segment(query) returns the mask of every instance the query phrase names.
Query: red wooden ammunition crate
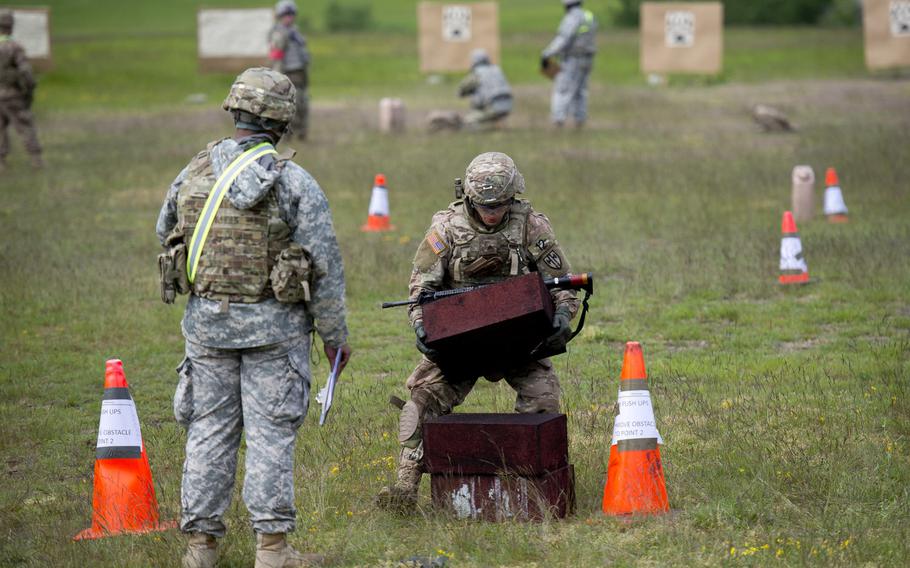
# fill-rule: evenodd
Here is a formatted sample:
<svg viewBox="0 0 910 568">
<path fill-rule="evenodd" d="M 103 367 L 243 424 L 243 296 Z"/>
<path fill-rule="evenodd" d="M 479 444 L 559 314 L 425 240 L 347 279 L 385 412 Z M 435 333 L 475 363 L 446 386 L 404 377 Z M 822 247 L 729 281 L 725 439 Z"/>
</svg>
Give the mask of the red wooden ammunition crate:
<svg viewBox="0 0 910 568">
<path fill-rule="evenodd" d="M 423 306 L 423 322 L 429 347 L 463 360 L 469 359 L 482 366 L 525 358 L 541 341 L 552 333 L 553 301 L 539 273 L 518 276 L 468 292 L 439 299 Z"/>
<path fill-rule="evenodd" d="M 542 476 L 525 477 L 506 475 L 465 475 L 431 474 L 431 494 L 434 505 L 453 513 L 458 517 L 493 521 L 516 520 L 541 520 L 548 517 L 564 518 L 574 512 L 575 502 L 574 479 L 574 469 L 572 465 L 568 465 Z"/>
<path fill-rule="evenodd" d="M 540 476 L 568 466 L 567 420 L 565 414 L 477 414 L 459 413 L 427 419 L 423 426 L 424 460 L 428 472 L 432 474 L 454 474 L 461 475 L 510 473 L 525 476 Z"/>
</svg>

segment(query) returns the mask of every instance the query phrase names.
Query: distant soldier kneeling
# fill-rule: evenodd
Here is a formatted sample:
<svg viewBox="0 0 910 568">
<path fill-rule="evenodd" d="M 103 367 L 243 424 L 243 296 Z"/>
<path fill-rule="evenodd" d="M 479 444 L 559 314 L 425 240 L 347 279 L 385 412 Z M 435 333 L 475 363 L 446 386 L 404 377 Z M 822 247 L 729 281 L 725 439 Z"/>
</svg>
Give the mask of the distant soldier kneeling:
<svg viewBox="0 0 910 568">
<path fill-rule="evenodd" d="M 524 190 L 524 179 L 511 158 L 499 151 L 478 155 L 466 168 L 463 197 L 434 215 L 426 237 L 418 247 L 409 286 L 410 299 L 429 293 L 474 285 L 490 284 L 535 271 L 549 277 L 566 276 L 570 268 L 546 216 L 533 210 L 529 202 L 515 197 Z M 413 304 L 409 310 L 409 320 L 415 331 L 417 348 L 425 355 L 405 383 L 411 395 L 401 410 L 399 422 L 399 441 L 402 446 L 395 485 L 382 489 L 376 500 L 380 507 L 408 511 L 416 505 L 420 479 L 424 471 L 422 429 L 425 419 L 451 413 L 454 407 L 462 403 L 477 381 L 479 373 L 450 371 L 436 362 L 445 355 L 427 346 L 422 304 Z M 557 413 L 559 409 L 560 387 L 550 359 L 544 358 L 509 365 L 495 372 L 483 372 L 484 377 L 494 382 L 504 378 L 516 392 L 515 411 L 522 413 Z M 574 290 L 550 290 L 555 306 L 552 335 L 545 342 L 554 349 L 562 349 L 571 336 L 570 323 L 580 304 Z"/>
</svg>

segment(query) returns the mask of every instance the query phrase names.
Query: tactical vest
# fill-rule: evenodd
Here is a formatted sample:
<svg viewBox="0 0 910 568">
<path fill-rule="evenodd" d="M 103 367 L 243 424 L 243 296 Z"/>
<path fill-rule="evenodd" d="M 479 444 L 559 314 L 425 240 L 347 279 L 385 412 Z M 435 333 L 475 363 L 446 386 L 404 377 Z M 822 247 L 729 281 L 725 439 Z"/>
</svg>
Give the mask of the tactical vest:
<svg viewBox="0 0 910 568">
<path fill-rule="evenodd" d="M 290 245 L 290 228 L 280 217 L 275 189 L 271 188 L 260 202 L 248 209 L 236 209 L 225 196 L 215 217 L 200 257 L 191 289 L 197 295 L 211 300 L 247 303 L 255 303 L 274 296 L 269 277 L 279 253 Z M 208 196 L 217 181 L 210 160 L 210 151 L 217 142 L 211 142 L 205 151 L 199 153 L 189 165 L 186 180 L 179 189 L 177 199 L 178 229 L 188 240 L 193 233 Z M 284 167 L 280 160 L 278 167 Z"/>
<path fill-rule="evenodd" d="M 473 71 L 477 78 L 478 86 L 472 102 L 479 108 L 483 108 L 490 104 L 498 97 L 511 96 L 511 89 L 502 71 L 498 66 L 492 65 L 478 65 Z"/>
<path fill-rule="evenodd" d="M 532 208 L 527 201 L 516 199 L 511 206 L 505 226 L 495 232 L 485 233 L 477 229 L 476 221 L 472 221 L 463 201 L 454 202 L 450 207 L 455 213 L 451 218 L 447 233 L 450 239 L 452 251 L 447 271 L 454 286 L 458 287 L 467 285 L 497 282 L 509 277 L 529 273 L 529 254 L 527 250 L 527 221 Z"/>
</svg>

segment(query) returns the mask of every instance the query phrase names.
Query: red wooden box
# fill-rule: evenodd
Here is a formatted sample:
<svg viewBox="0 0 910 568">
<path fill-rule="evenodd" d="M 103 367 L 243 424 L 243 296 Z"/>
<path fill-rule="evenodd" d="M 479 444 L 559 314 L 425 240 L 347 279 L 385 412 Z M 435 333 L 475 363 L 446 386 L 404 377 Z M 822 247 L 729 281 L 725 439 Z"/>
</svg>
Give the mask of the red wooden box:
<svg viewBox="0 0 910 568">
<path fill-rule="evenodd" d="M 503 471 L 524 476 L 536 476 L 555 471 L 568 465 L 567 420 L 565 414 L 477 414 L 459 413 L 427 419 L 423 426 L 424 460 L 428 472 L 432 474 L 439 473 L 465 475 L 478 474 L 497 474 Z"/>
<path fill-rule="evenodd" d="M 564 518 L 573 513 L 575 504 L 574 469 L 571 464 L 547 474 L 533 477 L 482 475 L 462 475 L 432 474 L 431 479 L 431 494 L 434 505 L 446 510 L 460 518 L 480 519 L 490 521 L 519 520 L 541 520 L 549 517 Z"/>
<path fill-rule="evenodd" d="M 445 357 L 458 358 L 462 364 L 468 358 L 482 367 L 523 360 L 551 334 L 554 309 L 552 298 L 539 273 L 518 276 L 468 292 L 440 299 L 423 305 L 423 320 L 428 346 L 439 351 Z"/>
</svg>

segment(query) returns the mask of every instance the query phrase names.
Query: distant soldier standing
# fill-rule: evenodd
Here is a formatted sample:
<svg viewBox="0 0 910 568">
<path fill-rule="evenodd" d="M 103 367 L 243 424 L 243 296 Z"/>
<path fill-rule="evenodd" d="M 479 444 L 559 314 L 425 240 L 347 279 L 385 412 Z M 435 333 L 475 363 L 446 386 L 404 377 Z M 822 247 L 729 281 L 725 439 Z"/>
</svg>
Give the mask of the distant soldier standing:
<svg viewBox="0 0 910 568">
<path fill-rule="evenodd" d="M 554 125 L 561 127 L 571 113 L 577 127 L 583 126 L 587 118 L 588 83 L 596 50 L 595 40 L 596 22 L 591 11 L 583 9 L 581 0 L 561 0 L 566 12 L 559 26 L 556 36 L 544 50 L 541 55 L 541 64 L 544 69 L 554 64 L 554 58 L 561 58 L 560 70 L 555 78 L 551 101 L 551 119 Z"/>
<path fill-rule="evenodd" d="M 6 168 L 6 158 L 10 150 L 8 128 L 11 124 L 19 133 L 31 158 L 31 164 L 35 169 L 43 166 L 41 150 L 31 109 L 36 83 L 29 63 L 22 46 L 11 38 L 14 22 L 12 10 L 0 10 L 0 171 Z"/>
<path fill-rule="evenodd" d="M 460 97 L 471 96 L 471 105 L 474 110 L 465 116 L 464 123 L 467 128 L 486 129 L 494 127 L 500 122 L 507 117 L 512 110 L 512 95 L 511 88 L 504 74 L 499 66 L 492 63 L 486 51 L 482 49 L 476 49 L 471 53 L 472 70 L 460 83 L 458 89 Z"/>
<path fill-rule="evenodd" d="M 321 558 L 296 552 L 287 542 L 285 535 L 295 529 L 294 456 L 296 433 L 308 409 L 310 385 L 309 357 L 312 329 L 320 335 L 329 362 L 340 352 L 342 369 L 352 353 L 346 342 L 345 289 L 342 261 L 326 197 L 310 173 L 274 150 L 295 111 L 295 88 L 286 76 L 267 68 L 252 68 L 238 76 L 222 106 L 234 115 L 234 137 L 211 142 L 185 167 L 170 186 L 155 229 L 166 250 L 159 258 L 163 301 L 172 303 L 176 293 L 190 293 L 182 323 L 186 355 L 178 369 L 179 379 L 174 400 L 175 417 L 187 430 L 186 457 L 183 469 L 181 531 L 190 534 L 184 568 L 212 568 L 216 562 L 216 539 L 225 536 L 224 514 L 230 504 L 242 432 L 247 440 L 243 496 L 257 539 L 256 568 L 290 568 L 317 564 Z"/>
<path fill-rule="evenodd" d="M 290 124 L 292 133 L 300 140 L 305 140 L 308 133 L 309 99 L 308 94 L 308 69 L 310 57 L 305 38 L 296 25 L 297 7 L 294 0 L 280 0 L 275 7 L 276 22 L 269 34 L 269 57 L 273 69 L 286 75 L 296 87 L 296 112 Z"/>
<path fill-rule="evenodd" d="M 417 250 L 409 286 L 409 297 L 415 300 L 422 292 L 432 292 L 479 284 L 487 284 L 536 271 L 547 277 L 561 277 L 570 273 L 570 266 L 560 247 L 547 217 L 533 210 L 529 202 L 515 197 L 524 190 L 524 179 L 511 158 L 499 151 L 478 155 L 467 167 L 464 184 L 464 196 L 433 216 L 430 228 Z M 479 377 L 471 373 L 448 374 L 435 361 L 440 355 L 424 343 L 427 337 L 423 323 L 423 307 L 416 303 L 409 309 L 409 320 L 415 332 L 417 348 L 425 355 L 405 383 L 411 395 L 400 412 L 398 442 L 402 446 L 395 485 L 382 490 L 377 498 L 378 506 L 406 510 L 416 506 L 419 484 L 423 471 L 423 449 L 422 426 L 426 418 L 448 414 L 465 400 Z M 504 378 L 516 392 L 515 411 L 522 413 L 555 413 L 559 411 L 560 385 L 551 361 L 545 358 L 485 374 L 487 380 L 496 381 Z M 563 347 L 571 335 L 570 322 L 579 306 L 573 290 L 550 290 L 555 306 L 552 335 L 545 341 L 549 347 Z"/>
</svg>

